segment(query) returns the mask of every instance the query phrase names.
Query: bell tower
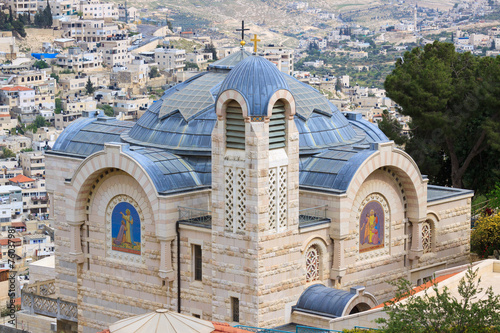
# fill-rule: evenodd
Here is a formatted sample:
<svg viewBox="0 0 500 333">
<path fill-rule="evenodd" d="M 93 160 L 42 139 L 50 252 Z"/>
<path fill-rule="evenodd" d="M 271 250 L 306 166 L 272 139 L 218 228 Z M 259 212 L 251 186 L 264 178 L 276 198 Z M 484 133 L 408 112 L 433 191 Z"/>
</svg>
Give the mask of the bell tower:
<svg viewBox="0 0 500 333">
<path fill-rule="evenodd" d="M 293 293 L 289 289 L 301 287 L 293 283 L 293 272 L 297 267 L 294 258 L 287 245 L 293 243 L 293 234 L 298 232 L 298 208 L 299 136 L 294 122 L 295 102 L 282 73 L 270 62 L 260 57 L 252 56 L 240 62 L 223 81 L 216 103 L 217 123 L 212 135 L 212 210 L 213 320 L 262 327 L 278 326 L 285 316 L 286 303 Z"/>
</svg>

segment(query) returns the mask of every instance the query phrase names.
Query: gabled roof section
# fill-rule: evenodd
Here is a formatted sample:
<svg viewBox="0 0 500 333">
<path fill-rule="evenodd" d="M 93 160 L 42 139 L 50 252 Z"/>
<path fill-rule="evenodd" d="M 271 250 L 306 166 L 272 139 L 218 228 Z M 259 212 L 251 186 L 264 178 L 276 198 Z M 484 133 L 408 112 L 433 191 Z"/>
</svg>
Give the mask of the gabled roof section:
<svg viewBox="0 0 500 333">
<path fill-rule="evenodd" d="M 163 102 L 159 114 L 160 118 L 178 110 L 182 115 L 186 121 L 188 120 L 201 110 L 213 105 L 215 101 L 210 91 L 212 87 L 222 82 L 225 78 L 227 73 L 205 72 L 196 76 L 182 84 L 172 88 L 175 92 L 163 96 Z"/>
<path fill-rule="evenodd" d="M 362 145 L 360 146 L 347 146 L 339 148 L 331 149 L 317 155 L 311 157 L 301 163 L 301 170 L 299 176 L 299 182 L 301 187 L 306 188 L 311 188 L 317 190 L 335 191 L 342 193 L 346 191 L 354 175 L 363 162 L 376 152 L 377 150 L 371 149 L 369 145 Z"/>
<path fill-rule="evenodd" d="M 21 86 L 16 86 L 14 87 L 8 87 L 0 88 L 0 90 L 7 91 L 31 91 L 35 90 L 27 87 Z"/>
<path fill-rule="evenodd" d="M 244 59 L 252 55 L 251 53 L 244 50 L 240 50 L 240 51 L 234 53 L 217 61 L 216 61 L 208 66 L 210 70 L 211 69 L 213 68 L 216 69 L 231 69 Z"/>
<path fill-rule="evenodd" d="M 206 188 L 200 180 L 196 172 L 188 163 L 178 156 L 161 149 L 137 147 L 131 147 L 126 145 L 122 147 L 122 152 L 134 159 L 144 168 L 152 180 L 158 193 L 162 194 L 166 194 L 174 192 L 182 192 Z"/>
<path fill-rule="evenodd" d="M 380 130 L 378 126 L 369 122 L 362 118 L 362 116 L 360 113 L 352 112 L 345 112 L 344 114 L 347 119 L 357 132 L 364 133 L 366 134 L 366 142 L 376 142 L 387 141 L 389 140 L 385 134 Z"/>
<path fill-rule="evenodd" d="M 81 158 L 85 158 L 90 155 L 96 152 L 104 149 L 104 144 L 112 142 L 122 142 L 120 138 L 121 134 L 130 130 L 134 124 L 133 122 L 119 121 L 111 117 L 98 117 L 96 118 L 80 118 L 67 127 L 58 138 L 51 151 L 47 151 L 48 154 L 59 154 Z"/>
</svg>

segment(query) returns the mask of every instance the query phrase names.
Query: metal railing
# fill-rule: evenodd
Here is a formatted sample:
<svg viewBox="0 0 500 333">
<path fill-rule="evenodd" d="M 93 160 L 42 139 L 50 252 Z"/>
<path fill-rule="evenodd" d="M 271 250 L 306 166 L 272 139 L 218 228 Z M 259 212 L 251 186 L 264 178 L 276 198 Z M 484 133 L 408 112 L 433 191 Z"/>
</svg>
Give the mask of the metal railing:
<svg viewBox="0 0 500 333">
<path fill-rule="evenodd" d="M 235 328 L 240 328 L 247 331 L 251 332 L 260 333 L 277 333 L 275 332 L 282 333 L 290 333 L 289 331 L 285 331 L 273 329 L 263 328 L 248 326 L 240 325 L 236 325 Z"/>
<path fill-rule="evenodd" d="M 354 329 L 366 330 L 371 331 L 371 330 L 374 331 L 372 330 L 376 331 L 380 331 L 382 330 L 378 328 L 374 328 L 359 326 L 354 326 Z"/>
<path fill-rule="evenodd" d="M 319 222 L 328 222 L 331 220 L 327 216 L 327 207 L 329 206 L 325 205 L 309 208 L 299 210 L 299 226 L 302 227 L 313 225 Z"/>
<path fill-rule="evenodd" d="M 327 329 L 318 328 L 305 326 L 296 326 L 296 333 L 327 333 L 338 332 L 342 332 L 342 331 Z"/>
<path fill-rule="evenodd" d="M 21 290 L 21 305 L 23 310 L 28 310 L 32 314 L 38 314 L 54 318 L 77 322 L 78 314 L 77 305 L 74 303 L 63 301 L 58 298 L 56 299 L 44 296 L 37 295 Z"/>
<path fill-rule="evenodd" d="M 211 211 L 207 210 L 187 207 L 178 206 L 179 214 L 179 222 L 185 224 L 197 226 L 205 228 L 211 228 L 212 218 Z"/>
</svg>

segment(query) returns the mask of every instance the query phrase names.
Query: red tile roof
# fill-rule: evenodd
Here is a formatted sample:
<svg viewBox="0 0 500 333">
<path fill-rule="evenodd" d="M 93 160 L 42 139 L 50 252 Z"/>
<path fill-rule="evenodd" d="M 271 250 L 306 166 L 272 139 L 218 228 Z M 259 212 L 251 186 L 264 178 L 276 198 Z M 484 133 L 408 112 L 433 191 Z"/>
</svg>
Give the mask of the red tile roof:
<svg viewBox="0 0 500 333">
<path fill-rule="evenodd" d="M 1 90 L 6 91 L 29 91 L 33 90 L 33 89 L 21 86 L 16 86 L 14 87 L 7 87 L 1 88 Z"/>
<path fill-rule="evenodd" d="M 23 222 L 12 222 L 11 225 L 13 227 L 19 228 L 20 227 L 26 227 L 26 224 Z"/>
<path fill-rule="evenodd" d="M 35 181 L 35 180 L 23 175 L 24 174 L 20 174 L 15 177 L 8 180 L 10 181 L 18 183 L 30 182 Z"/>
<path fill-rule="evenodd" d="M 4 246 L 8 245 L 9 241 L 9 239 L 7 238 L 3 238 L 5 239 L 0 239 L 0 246 Z M 11 245 L 13 241 L 15 243 L 21 242 L 21 239 L 19 238 L 12 238 L 10 239 L 11 241 Z"/>
<path fill-rule="evenodd" d="M 226 323 L 212 322 L 215 328 L 215 330 L 211 333 L 248 333 L 249 331 L 238 328 L 232 327 L 228 324 Z"/>
<path fill-rule="evenodd" d="M 440 276 L 433 280 L 431 280 L 421 285 L 414 288 L 413 289 L 412 293 L 415 294 L 421 291 L 429 288 L 433 286 L 435 284 L 433 283 L 438 283 L 443 281 L 459 273 L 453 273 L 449 274 Z M 383 308 L 385 304 L 390 305 L 390 301 L 389 301 L 385 303 L 382 303 L 371 309 Z M 394 297 L 391 301 L 395 301 Z"/>
</svg>

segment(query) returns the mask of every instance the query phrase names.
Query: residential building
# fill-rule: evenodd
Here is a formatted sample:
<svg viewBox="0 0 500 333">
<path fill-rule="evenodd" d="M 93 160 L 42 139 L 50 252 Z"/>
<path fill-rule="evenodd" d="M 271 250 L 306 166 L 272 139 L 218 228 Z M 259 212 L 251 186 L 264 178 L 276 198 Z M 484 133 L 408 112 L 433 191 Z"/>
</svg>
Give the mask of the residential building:
<svg viewBox="0 0 500 333">
<path fill-rule="evenodd" d="M 6 5 L 10 7 L 11 7 L 13 14 L 17 16 L 21 14 L 26 14 L 28 13 L 33 15 L 36 14 L 38 9 L 37 4 L 37 0 L 5 0 Z"/>
<path fill-rule="evenodd" d="M 36 109 L 35 98 L 35 90 L 27 87 L 21 86 L 14 86 L 12 87 L 6 87 L 0 88 L 0 102 L 4 105 L 8 105 L 12 111 L 18 114 L 27 113 L 31 113 Z"/>
<path fill-rule="evenodd" d="M 160 70 L 164 71 L 168 71 L 174 73 L 183 71 L 185 66 L 186 56 L 185 50 L 175 49 L 162 48 L 158 48 L 154 50 L 154 59 L 158 66 Z"/>
<path fill-rule="evenodd" d="M 81 93 L 85 92 L 85 88 L 89 78 L 93 86 L 93 87 L 108 86 L 109 84 L 109 77 L 102 75 L 97 75 L 91 74 L 93 75 L 76 75 L 72 77 L 67 76 L 59 80 L 59 86 L 62 91 L 67 95 L 71 94 L 76 92 Z"/>
<path fill-rule="evenodd" d="M 281 72 L 286 73 L 284 74 L 292 75 L 293 71 L 293 50 L 278 46 L 269 45 L 264 47 L 264 58 L 265 58 L 275 64 Z"/>
<path fill-rule="evenodd" d="M 128 51 L 129 43 L 128 39 L 125 37 L 116 37 L 114 38 L 110 38 L 105 40 L 100 43 L 100 50 L 102 50 L 103 58 L 103 62 L 107 65 L 111 67 L 118 66 L 126 66 L 132 62 L 133 58 L 130 52 Z"/>
<path fill-rule="evenodd" d="M 119 5 L 118 6 L 118 20 L 125 22 L 134 22 L 138 20 L 139 18 L 139 11 L 134 7 L 129 7 L 125 4 L 121 4 Z"/>
<path fill-rule="evenodd" d="M 44 177 L 45 173 L 45 156 L 43 152 L 37 151 L 33 151 L 31 152 L 21 152 L 19 155 L 19 163 L 22 169 L 25 176 L 33 178 L 38 177 Z"/>
<path fill-rule="evenodd" d="M 0 142 L 0 147 L 5 147 L 17 154 L 18 153 L 22 150 L 31 148 L 31 145 L 32 141 L 28 137 L 20 135 L 10 135 L 12 136 L 3 137 L 1 141 Z"/>
<path fill-rule="evenodd" d="M 358 52 L 349 52 L 349 59 L 360 59 L 368 57 L 368 53 L 364 51 L 360 51 Z"/>
<path fill-rule="evenodd" d="M 11 221 L 19 221 L 23 213 L 23 207 L 22 190 L 19 186 L 6 185 L 2 185 L 0 188 L 0 221 L 1 231 L 7 231 L 8 227 L 11 226 Z"/>
<path fill-rule="evenodd" d="M 83 19 L 88 20 L 88 19 L 93 20 L 104 20 L 109 21 L 118 19 L 118 11 L 115 6 L 112 2 L 102 2 L 99 0 L 80 0 L 78 7 L 79 11 L 83 14 Z"/>
<path fill-rule="evenodd" d="M 204 70 L 206 69 L 208 65 L 208 61 L 212 60 L 214 58 L 213 57 L 212 53 L 207 53 L 194 52 L 190 53 L 186 53 L 186 61 L 189 62 L 196 64 L 199 68 L 200 70 Z"/>
<path fill-rule="evenodd" d="M 17 46 L 15 37 L 13 36 L 11 31 L 4 31 L 0 32 L 0 52 L 4 53 L 7 60 L 11 60 L 16 59 L 17 55 L 19 52 L 18 46 Z"/>
<path fill-rule="evenodd" d="M 15 177 L 8 180 L 10 185 L 21 187 L 22 191 L 23 199 L 23 208 L 24 212 L 36 217 L 47 214 L 48 210 L 49 200 L 45 186 L 45 178 L 40 178 L 34 179 L 23 175 L 19 175 Z"/>
<path fill-rule="evenodd" d="M 62 108 L 65 113 L 73 113 L 77 112 L 81 113 L 83 111 L 89 111 L 96 110 L 97 106 L 96 100 L 91 96 L 87 96 L 85 97 L 76 97 L 72 98 L 68 97 L 67 99 L 62 101 Z"/>
<path fill-rule="evenodd" d="M 10 107 L 6 105 L 1 105 L 0 108 L 0 135 L 4 135 L 17 126 L 18 123 L 17 118 L 11 116 L 9 110 L 10 112 Z"/>
<path fill-rule="evenodd" d="M 83 72 L 97 70 L 102 69 L 103 55 L 101 51 L 83 51 L 79 47 L 75 47 L 69 49 L 67 54 L 61 54 L 61 53 L 56 56 L 57 62 L 56 60 L 57 65 L 67 70 L 73 70 L 76 72 Z"/>
<path fill-rule="evenodd" d="M 151 64 L 147 64 L 144 60 L 140 59 L 135 59 L 129 64 L 125 66 L 119 67 L 117 66 L 112 68 L 112 71 L 110 77 L 110 81 L 112 86 L 125 89 L 130 89 L 134 87 L 144 88 L 149 80 L 149 75 L 151 67 Z M 155 66 L 157 64 L 152 64 Z"/>
<path fill-rule="evenodd" d="M 61 22 L 62 30 L 64 31 L 63 36 L 65 38 L 73 38 L 77 42 L 83 41 L 86 42 L 100 42 L 107 39 L 108 37 L 112 37 L 117 35 L 121 32 L 116 24 L 111 24 L 105 23 L 105 21 L 101 19 L 91 20 L 80 20 L 72 19 L 70 20 Z"/>
<path fill-rule="evenodd" d="M 145 95 L 141 95 L 137 96 L 133 96 L 129 97 L 123 96 L 116 98 L 114 104 L 114 112 L 116 116 L 121 115 L 121 120 L 136 120 L 140 118 L 151 104 L 150 101 L 149 96 Z"/>
</svg>

